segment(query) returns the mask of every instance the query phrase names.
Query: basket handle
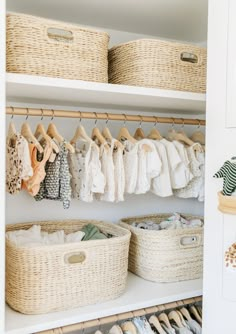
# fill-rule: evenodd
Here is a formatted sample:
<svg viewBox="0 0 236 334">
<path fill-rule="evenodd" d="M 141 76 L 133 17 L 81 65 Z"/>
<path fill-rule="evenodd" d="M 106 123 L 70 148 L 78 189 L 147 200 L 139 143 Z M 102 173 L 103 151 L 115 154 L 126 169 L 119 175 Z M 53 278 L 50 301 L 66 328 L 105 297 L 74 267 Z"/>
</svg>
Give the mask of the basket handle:
<svg viewBox="0 0 236 334">
<path fill-rule="evenodd" d="M 73 32 L 68 30 L 58 28 L 54 27 L 51 27 L 47 28 L 47 35 L 50 40 L 58 42 L 67 43 L 72 43 L 74 39 Z"/>
<path fill-rule="evenodd" d="M 86 255 L 85 252 L 72 252 L 74 253 L 69 253 L 64 256 L 64 260 L 66 264 L 80 264 L 84 263 L 86 259 Z"/>
<path fill-rule="evenodd" d="M 199 235 L 184 235 L 186 236 L 181 236 L 180 241 L 180 248 L 195 248 L 200 246 L 201 237 L 200 239 Z"/>
<path fill-rule="evenodd" d="M 199 59 L 197 55 L 193 53 L 187 52 L 181 52 L 180 57 L 181 61 L 191 63 L 198 63 L 199 61 Z"/>
</svg>

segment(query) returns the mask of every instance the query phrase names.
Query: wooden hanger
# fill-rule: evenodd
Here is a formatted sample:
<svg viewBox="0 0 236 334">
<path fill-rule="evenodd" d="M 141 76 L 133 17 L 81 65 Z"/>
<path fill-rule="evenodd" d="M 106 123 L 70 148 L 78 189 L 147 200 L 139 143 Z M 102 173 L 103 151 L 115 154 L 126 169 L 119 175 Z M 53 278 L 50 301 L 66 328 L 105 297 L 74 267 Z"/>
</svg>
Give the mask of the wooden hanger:
<svg viewBox="0 0 236 334">
<path fill-rule="evenodd" d="M 116 324 L 115 325 L 114 324 L 110 330 L 109 329 L 109 334 L 123 334 L 123 332 L 120 326 Z"/>
<path fill-rule="evenodd" d="M 81 111 L 80 114 L 80 124 L 77 128 L 74 136 L 71 140 L 70 142 L 72 145 L 77 143 L 75 142 L 77 142 L 79 138 L 80 140 L 80 138 L 90 143 L 93 142 L 91 138 L 87 135 L 85 128 L 81 125 Z"/>
<path fill-rule="evenodd" d="M 59 149 L 55 142 L 50 138 L 46 132 L 46 131 L 43 124 L 42 123 L 38 124 L 34 135 L 36 139 L 40 139 L 39 138 L 41 135 L 44 140 L 52 145 L 52 148 L 54 152 L 59 153 Z M 43 111 L 41 108 L 42 112 L 42 116 L 41 121 L 43 118 Z"/>
<path fill-rule="evenodd" d="M 160 334 L 165 334 L 165 332 L 162 327 L 158 319 L 155 315 L 152 315 L 149 319 L 149 323 L 153 325 L 158 332 Z"/>
<path fill-rule="evenodd" d="M 96 117 L 95 123 L 95 127 L 93 128 L 91 136 L 92 140 L 96 141 L 95 140 L 97 139 L 100 145 L 103 145 L 107 150 L 109 149 L 109 145 L 107 144 L 106 140 L 103 136 L 98 127 L 96 127 L 97 121 L 97 114 L 95 111 L 94 113 Z"/>
<path fill-rule="evenodd" d="M 195 306 L 201 318 L 202 318 L 202 310 L 201 306 L 197 305 Z"/>
<path fill-rule="evenodd" d="M 186 323 L 182 314 L 179 310 L 176 310 L 177 314 L 178 313 L 182 323 L 184 327 L 188 327 L 187 323 Z"/>
<path fill-rule="evenodd" d="M 40 153 L 43 153 L 43 149 L 39 142 L 38 141 L 33 134 L 30 127 L 29 123 L 27 121 L 29 113 L 29 111 L 27 107 L 27 112 L 26 121 L 22 124 L 21 131 L 21 135 L 30 143 L 34 144 L 37 149 Z"/>
<path fill-rule="evenodd" d="M 62 143 L 64 140 L 64 139 L 59 133 L 54 123 L 50 123 L 47 130 L 47 134 L 52 138 L 55 138 L 58 143 Z M 71 153 L 74 153 L 75 151 L 74 147 L 69 143 L 67 142 L 66 141 L 65 146 Z"/>
<path fill-rule="evenodd" d="M 110 143 L 111 142 L 113 138 L 109 129 L 107 125 L 104 129 L 103 128 L 102 134 L 108 143 Z M 124 150 L 124 147 L 120 141 L 116 140 L 114 144 L 115 146 L 116 147 L 121 149 Z M 106 123 L 107 124 L 109 119 L 108 117 L 108 113 L 105 114 L 107 114 L 107 118 Z"/>
<path fill-rule="evenodd" d="M 126 126 L 126 124 L 127 118 L 125 114 L 123 114 L 124 118 L 125 118 L 123 127 L 121 127 L 119 132 L 117 140 L 122 141 L 122 139 L 126 139 L 132 143 L 133 144 L 137 143 L 137 141 L 129 132 Z"/>
<path fill-rule="evenodd" d="M 138 128 L 136 130 L 133 137 L 137 140 L 144 139 L 145 137 L 144 130 L 143 132 L 142 125 L 142 117 L 143 116 L 139 115 L 140 119 L 140 123 Z"/>
<path fill-rule="evenodd" d="M 179 314 L 175 311 L 171 311 L 168 315 L 168 317 L 170 321 L 174 321 L 179 328 L 183 328 L 184 327 L 180 318 Z"/>
<path fill-rule="evenodd" d="M 199 323 L 200 324 L 202 324 L 202 320 L 197 310 L 193 304 L 191 307 L 190 305 L 190 311 L 195 318 Z"/>
<path fill-rule="evenodd" d="M 158 317 L 159 321 L 164 323 L 165 324 L 167 328 L 172 329 L 172 327 L 169 321 L 169 319 L 167 315 L 163 312 L 164 313 L 161 313 Z"/>
<path fill-rule="evenodd" d="M 180 310 L 180 311 L 182 314 L 186 319 L 187 320 L 189 321 L 192 320 L 191 316 L 188 310 L 186 309 L 188 308 L 182 307 Z"/>
<path fill-rule="evenodd" d="M 137 331 L 135 326 L 131 321 L 127 321 L 121 324 L 121 328 L 123 332 L 124 334 L 124 332 L 128 332 L 132 334 L 137 334 Z"/>
<path fill-rule="evenodd" d="M 203 152 L 203 150 L 200 144 L 194 142 L 190 139 L 184 134 L 179 132 L 177 133 L 174 129 L 170 129 L 168 133 L 168 139 L 172 140 L 176 140 L 188 145 L 189 146 L 193 146 L 194 151 Z"/>
<path fill-rule="evenodd" d="M 148 136 L 149 139 L 158 140 L 164 139 L 163 138 L 158 130 L 157 131 L 156 125 L 158 121 L 158 119 L 159 118 L 155 117 L 156 120 L 154 126 L 151 130 Z"/>
</svg>

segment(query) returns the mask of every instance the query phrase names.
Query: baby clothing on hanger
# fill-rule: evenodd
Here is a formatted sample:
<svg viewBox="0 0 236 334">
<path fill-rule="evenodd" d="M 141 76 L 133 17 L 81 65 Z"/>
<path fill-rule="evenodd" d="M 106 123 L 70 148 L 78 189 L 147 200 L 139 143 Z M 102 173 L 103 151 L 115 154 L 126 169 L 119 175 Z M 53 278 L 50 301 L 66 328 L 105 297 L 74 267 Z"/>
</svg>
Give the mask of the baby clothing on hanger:
<svg viewBox="0 0 236 334">
<path fill-rule="evenodd" d="M 170 176 L 172 189 L 178 189 L 182 187 L 186 182 L 184 175 L 185 166 L 184 165 L 174 144 L 171 142 L 163 138 L 159 141 L 164 144 L 166 148 L 167 156 L 168 159 Z"/>
<path fill-rule="evenodd" d="M 125 181 L 125 173 L 123 157 L 123 150 L 121 147 L 117 146 L 113 151 L 114 174 L 115 188 L 115 201 L 117 202 L 124 201 Z"/>
<path fill-rule="evenodd" d="M 178 141 L 174 140 L 172 141 L 178 152 L 183 164 L 179 170 L 178 169 L 179 175 L 179 176 L 182 180 L 183 183 L 182 184 L 181 188 L 184 187 L 192 180 L 193 176 L 193 175 L 190 170 L 189 166 L 190 162 L 188 156 L 187 151 L 184 145 Z"/>
<path fill-rule="evenodd" d="M 165 145 L 158 140 L 152 140 L 152 142 L 155 146 L 161 160 L 161 169 L 159 175 L 153 178 L 151 184 L 151 191 L 155 194 L 159 196 L 164 197 L 172 196 L 173 192 L 172 191 L 170 175 L 170 169 L 167 156 Z"/>
<path fill-rule="evenodd" d="M 31 166 L 31 162 L 28 143 L 24 137 L 21 134 L 17 133 L 10 138 L 7 138 L 6 145 L 6 191 L 11 194 L 15 194 L 19 193 L 22 187 L 22 181 L 24 180 L 26 181 L 33 176 L 33 170 Z"/>
<path fill-rule="evenodd" d="M 202 174 L 201 165 L 204 164 L 203 155 L 198 155 L 199 160 L 198 160 L 194 150 L 194 145 L 190 146 L 186 148 L 188 156 L 190 163 L 190 170 L 193 176 L 192 180 L 187 184 L 187 186 L 181 189 L 178 189 L 174 191 L 174 195 L 178 197 L 185 198 L 198 198 L 200 193 L 200 190 L 203 185 L 202 184 L 202 180 L 203 176 Z"/>
<path fill-rule="evenodd" d="M 68 159 L 70 172 L 72 176 L 71 179 L 72 197 L 87 202 L 92 202 L 94 197 L 94 193 L 103 193 L 105 185 L 105 179 L 103 174 L 101 170 L 101 163 L 99 157 L 99 149 L 95 142 L 88 142 L 81 139 L 74 145 L 75 149 L 75 153 L 68 153 Z"/>
<path fill-rule="evenodd" d="M 45 199 L 61 201 L 63 204 L 64 209 L 68 209 L 70 207 L 71 195 L 71 189 L 70 182 L 71 176 L 69 171 L 68 156 L 68 150 L 66 147 L 66 142 L 65 140 L 62 142 L 57 144 L 59 148 L 59 153 L 56 154 L 54 161 L 47 161 L 45 168 L 46 174 L 45 178 L 41 183 L 39 193 L 35 196 L 35 200 L 38 201 Z"/>
<path fill-rule="evenodd" d="M 33 169 L 33 173 L 32 177 L 27 180 L 23 181 L 22 185 L 22 189 L 28 190 L 26 191 L 33 196 L 37 195 L 40 189 L 40 183 L 44 180 L 46 175 L 45 166 L 50 157 L 52 153 L 52 147 L 51 142 L 46 142 L 43 153 L 42 154 L 40 160 L 38 160 L 38 151 L 35 145 L 33 144 L 29 144 L 29 150 L 31 158 L 31 164 Z"/>
<path fill-rule="evenodd" d="M 174 330 L 175 328 L 176 334 L 192 334 L 192 331 L 189 329 L 185 327 L 178 328 L 177 326 L 173 325 Z"/>
<path fill-rule="evenodd" d="M 161 323 L 161 325 L 164 331 L 168 334 L 176 334 L 176 332 L 174 328 L 168 328 L 165 324 Z"/>
<path fill-rule="evenodd" d="M 198 323 L 198 322 L 193 319 L 189 320 L 186 320 L 186 322 L 190 329 L 193 334 L 201 334 L 202 332 L 201 326 Z"/>
<path fill-rule="evenodd" d="M 138 141 L 137 146 L 138 144 L 138 164 L 137 181 L 135 189 L 135 194 L 143 194 L 149 191 L 151 186 L 151 180 L 156 177 L 160 174 L 161 170 L 162 163 L 158 153 L 154 145 L 151 140 L 145 139 L 141 139 L 143 140 Z M 146 151 L 145 145 L 149 147 L 150 151 Z"/>
<path fill-rule="evenodd" d="M 113 155 L 115 139 L 112 139 L 108 149 L 105 146 L 105 144 L 101 144 L 100 148 L 100 152 L 101 166 L 102 172 L 105 178 L 105 182 L 104 193 L 98 195 L 97 198 L 104 201 L 110 202 L 114 202 L 115 200 L 115 177 L 114 170 Z"/>
<path fill-rule="evenodd" d="M 139 334 L 154 334 L 154 333 L 149 323 L 146 318 L 147 317 L 142 316 L 140 317 L 134 317 L 132 320 L 133 323 L 137 329 L 138 333 Z"/>
<path fill-rule="evenodd" d="M 217 173 L 215 173 L 213 177 L 218 178 L 223 178 L 223 187 L 222 194 L 227 196 L 231 196 L 234 191 L 235 191 L 236 187 L 236 163 L 231 161 L 227 160 L 219 170 Z"/>
<path fill-rule="evenodd" d="M 137 181 L 138 173 L 138 145 L 134 144 L 129 141 L 125 139 L 121 139 L 121 141 L 124 146 L 124 152 L 123 159 L 124 163 L 125 179 L 125 192 L 129 194 L 133 194 L 135 191 Z"/>
</svg>

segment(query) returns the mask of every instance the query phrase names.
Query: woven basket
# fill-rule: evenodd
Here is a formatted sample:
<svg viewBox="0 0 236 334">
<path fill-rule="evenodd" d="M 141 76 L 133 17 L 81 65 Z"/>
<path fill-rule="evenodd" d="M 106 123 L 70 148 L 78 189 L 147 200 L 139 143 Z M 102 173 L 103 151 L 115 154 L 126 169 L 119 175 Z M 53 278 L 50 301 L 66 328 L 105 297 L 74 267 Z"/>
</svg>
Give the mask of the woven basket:
<svg viewBox="0 0 236 334">
<path fill-rule="evenodd" d="M 108 49 L 109 35 L 103 32 L 81 28 L 79 26 L 32 16 L 19 14 L 8 14 L 7 18 L 7 71 L 9 72 L 43 76 L 99 82 L 108 82 Z"/>
<path fill-rule="evenodd" d="M 88 241 L 58 245 L 31 247 L 18 247 L 13 243 L 6 239 L 6 301 L 15 310 L 25 314 L 38 314 L 70 309 L 71 308 L 107 301 L 118 297 L 123 293 L 126 286 L 128 265 L 128 253 L 130 236 L 130 232 L 116 225 L 97 221 L 75 220 L 66 220 L 64 221 L 38 222 L 21 224 L 7 225 L 7 231 L 10 231 L 30 228 L 33 224 L 41 225 L 43 231 L 53 232 L 59 230 L 64 229 L 65 233 L 71 233 L 79 230 L 86 224 L 91 223 L 95 225 L 102 231 L 114 235 L 109 239 Z"/>
<path fill-rule="evenodd" d="M 157 215 L 153 215 L 137 217 L 127 218 L 121 220 L 120 225 L 132 232 L 130 245 L 129 258 L 129 270 L 144 279 L 156 282 L 171 282 L 194 279 L 200 278 L 202 275 L 203 263 L 203 227 L 195 228 L 168 230 L 161 230 L 157 231 L 151 230 L 145 230 L 131 226 L 134 221 L 152 220 L 158 224 L 170 216 L 170 214 L 161 214 Z M 195 218 L 200 218 L 202 221 L 202 217 L 183 215 L 188 219 Z M 184 245 L 187 241 L 191 243 L 187 245 Z"/>
<path fill-rule="evenodd" d="M 194 92 L 202 93 L 206 93 L 206 57 L 207 59 L 206 49 L 191 45 L 151 39 L 141 39 L 115 46 L 109 50 L 109 82 L 115 84 L 120 84 L 167 89 Z"/>
<path fill-rule="evenodd" d="M 223 195 L 222 192 L 218 192 L 218 208 L 222 213 L 233 214 L 235 215 L 236 213 L 236 196 L 231 196 Z"/>
</svg>

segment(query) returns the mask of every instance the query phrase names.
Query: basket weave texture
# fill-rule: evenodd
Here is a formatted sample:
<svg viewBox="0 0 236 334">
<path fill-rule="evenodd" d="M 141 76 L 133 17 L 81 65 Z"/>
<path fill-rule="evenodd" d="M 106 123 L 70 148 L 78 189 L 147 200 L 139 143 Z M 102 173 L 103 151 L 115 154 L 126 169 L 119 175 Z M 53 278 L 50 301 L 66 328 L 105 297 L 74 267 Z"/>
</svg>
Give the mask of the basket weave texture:
<svg viewBox="0 0 236 334">
<path fill-rule="evenodd" d="M 146 230 L 130 226 L 134 222 L 147 220 L 151 220 L 158 224 L 168 218 L 171 214 L 159 214 L 157 215 L 153 215 L 125 218 L 120 221 L 120 225 L 132 232 L 131 238 L 129 256 L 129 270 L 144 279 L 156 282 L 171 282 L 194 279 L 202 277 L 203 263 L 203 227 L 171 230 L 161 230 L 157 231 L 151 230 Z M 182 240 L 194 237 L 196 241 L 190 245 L 183 245 Z M 184 215 L 185 219 L 199 218 L 203 221 L 202 217 L 196 216 Z"/>
<path fill-rule="evenodd" d="M 15 310 L 25 314 L 38 314 L 70 309 L 71 308 L 102 302 L 114 299 L 118 297 L 123 293 L 126 286 L 128 265 L 128 255 L 130 235 L 129 231 L 113 224 L 98 221 L 76 220 L 66 220 L 64 221 L 49 221 L 7 225 L 7 231 L 10 231 L 29 228 L 33 225 L 41 225 L 42 231 L 53 232 L 63 229 L 67 234 L 78 231 L 86 224 L 91 223 L 95 225 L 102 231 L 113 235 L 112 238 L 101 240 L 93 240 L 76 243 L 69 243 L 61 245 L 42 246 L 34 247 L 18 247 L 13 243 L 6 239 L 6 301 Z M 83 260 L 79 263 L 69 263 L 68 258 L 78 256 Z"/>
<path fill-rule="evenodd" d="M 206 64 L 207 56 L 206 49 L 192 45 L 153 39 L 141 39 L 122 44 L 115 46 L 109 50 L 109 83 L 118 84 L 157 88 L 202 93 L 206 93 Z M 197 61 L 194 63 L 186 61 L 186 59 L 181 59 L 182 55 L 194 55 Z"/>
<path fill-rule="evenodd" d="M 82 28 L 79 26 L 28 15 L 11 13 L 7 17 L 7 44 L 6 48 L 7 54 L 7 72 L 53 77 L 98 82 L 108 82 L 108 49 L 109 35 L 104 32 Z"/>
</svg>

